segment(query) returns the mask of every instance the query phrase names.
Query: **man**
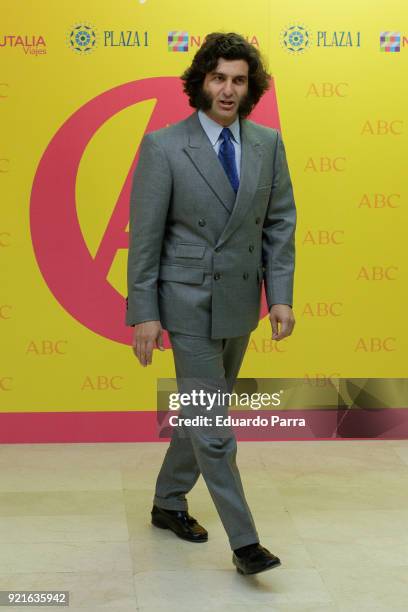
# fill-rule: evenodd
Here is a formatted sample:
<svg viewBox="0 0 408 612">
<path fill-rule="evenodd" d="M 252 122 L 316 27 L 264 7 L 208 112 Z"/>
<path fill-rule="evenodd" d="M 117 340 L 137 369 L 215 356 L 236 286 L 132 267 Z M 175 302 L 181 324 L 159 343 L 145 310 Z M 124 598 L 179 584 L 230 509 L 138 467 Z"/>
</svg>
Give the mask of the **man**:
<svg viewBox="0 0 408 612">
<path fill-rule="evenodd" d="M 195 113 L 176 124 L 145 135 L 133 181 L 130 209 L 130 236 L 126 325 L 134 325 L 133 349 L 143 367 L 151 364 L 153 348 L 163 349 L 162 332 L 166 328 L 172 345 L 179 391 L 192 393 L 196 389 L 227 392 L 232 390 L 248 344 L 250 333 L 258 325 L 262 282 L 264 280 L 274 340 L 279 340 L 291 334 L 295 322 L 292 310 L 296 214 L 293 192 L 281 135 L 277 130 L 262 126 L 245 119 L 269 86 L 269 80 L 258 51 L 239 34 L 209 34 L 182 77 L 185 92 Z M 228 536 L 236 569 L 243 574 L 252 574 L 279 566 L 281 560 L 261 545 L 244 493 L 236 461 L 236 441 L 233 430 L 185 426 L 173 428 L 173 435 L 158 476 L 151 515 L 154 526 L 170 529 L 180 537 L 193 542 L 207 541 L 208 533 L 188 512 L 186 496 L 202 474 Z M 183 416 L 208 413 L 208 406 L 195 407 L 192 403 L 183 409 Z M 225 415 L 222 402 L 214 408 Z"/>
</svg>

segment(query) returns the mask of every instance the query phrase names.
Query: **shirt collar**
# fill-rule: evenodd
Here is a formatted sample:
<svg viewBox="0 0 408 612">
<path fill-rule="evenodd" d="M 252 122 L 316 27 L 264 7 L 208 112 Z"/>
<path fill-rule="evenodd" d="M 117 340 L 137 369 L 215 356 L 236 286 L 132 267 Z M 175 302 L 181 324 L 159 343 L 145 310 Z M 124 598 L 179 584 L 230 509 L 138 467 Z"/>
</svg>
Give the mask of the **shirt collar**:
<svg viewBox="0 0 408 612">
<path fill-rule="evenodd" d="M 219 138 L 223 127 L 218 123 L 209 117 L 206 113 L 199 109 L 198 111 L 198 115 L 200 122 L 210 141 L 214 147 Z M 228 126 L 231 131 L 234 140 L 240 145 L 240 125 L 239 116 L 237 116 L 233 123 Z"/>
</svg>

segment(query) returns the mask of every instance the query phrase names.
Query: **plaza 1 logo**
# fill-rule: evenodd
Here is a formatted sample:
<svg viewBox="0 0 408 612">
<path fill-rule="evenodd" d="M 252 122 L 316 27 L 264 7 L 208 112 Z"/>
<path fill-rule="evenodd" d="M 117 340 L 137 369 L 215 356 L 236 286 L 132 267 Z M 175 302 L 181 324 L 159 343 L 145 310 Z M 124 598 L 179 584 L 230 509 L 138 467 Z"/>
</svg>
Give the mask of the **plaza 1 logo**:
<svg viewBox="0 0 408 612">
<path fill-rule="evenodd" d="M 93 51 L 97 46 L 97 41 L 98 41 L 96 29 L 89 23 L 83 23 L 79 24 L 75 24 L 69 31 L 67 35 L 67 44 L 71 50 L 80 55 L 86 55 Z"/>
<path fill-rule="evenodd" d="M 281 46 L 289 52 L 296 55 L 302 54 L 310 48 L 312 40 L 311 39 L 311 35 L 305 25 L 290 25 L 281 31 Z"/>
<path fill-rule="evenodd" d="M 313 45 L 313 35 L 309 28 L 303 24 L 296 24 L 285 27 L 280 33 L 280 42 L 282 47 L 292 55 L 303 55 Z M 329 30 L 316 30 L 316 47 L 322 48 L 335 47 L 341 48 L 350 47 L 361 47 L 361 32 Z"/>
<path fill-rule="evenodd" d="M 98 47 L 99 39 L 99 35 L 97 30 L 90 22 L 84 22 L 75 25 L 70 28 L 67 34 L 66 42 L 68 47 L 78 55 L 83 56 L 88 55 Z M 137 48 L 149 46 L 148 31 L 141 32 L 134 30 L 121 30 L 117 31 L 111 30 L 104 30 L 102 47 L 118 47 Z"/>
<path fill-rule="evenodd" d="M 128 247 L 129 204 L 132 178 L 138 157 L 136 150 L 130 168 L 124 173 L 125 179 L 116 202 L 112 202 L 111 216 L 107 219 L 103 237 L 93 257 L 89 250 L 77 215 L 76 184 L 79 165 L 88 146 L 98 131 L 112 118 L 122 111 L 133 105 L 154 99 L 156 104 L 144 130 L 150 132 L 186 118 L 192 111 L 183 92 L 180 79 L 176 77 L 154 77 L 122 84 L 99 95 L 81 107 L 62 124 L 47 146 L 38 165 L 32 187 L 30 207 L 30 225 L 33 248 L 39 268 L 49 289 L 64 310 L 81 324 L 94 332 L 112 340 L 126 344 L 131 344 L 133 329 L 125 325 L 125 299 L 108 280 L 117 252 Z M 280 127 L 273 81 L 269 90 L 263 97 L 252 114 L 250 119 L 268 126 Z M 110 180 L 108 175 L 102 173 L 94 177 L 95 182 Z M 264 294 L 260 317 L 265 316 L 268 311 Z M 97 203 L 89 202 L 90 207 L 97 208 Z M 170 347 L 167 336 L 164 345 Z M 125 268 L 122 276 L 126 278 Z M 135 133 L 139 131 L 135 125 Z"/>
</svg>

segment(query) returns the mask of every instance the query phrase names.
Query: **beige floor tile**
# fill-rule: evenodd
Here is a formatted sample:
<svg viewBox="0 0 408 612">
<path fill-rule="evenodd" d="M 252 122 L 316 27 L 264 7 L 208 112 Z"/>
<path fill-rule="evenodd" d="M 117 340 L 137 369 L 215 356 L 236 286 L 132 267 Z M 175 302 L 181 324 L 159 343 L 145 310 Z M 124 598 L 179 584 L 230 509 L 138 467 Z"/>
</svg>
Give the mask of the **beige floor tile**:
<svg viewBox="0 0 408 612">
<path fill-rule="evenodd" d="M 302 446 L 294 446 L 294 443 L 289 443 L 285 451 L 275 448 L 273 442 L 270 449 L 260 448 L 255 456 L 244 443 L 239 446 L 238 458 L 237 462 L 241 470 L 242 476 L 246 483 L 255 483 L 259 486 L 263 486 L 283 484 L 313 484 L 315 480 L 326 477 L 331 480 L 335 476 L 339 484 L 351 477 L 364 476 L 368 479 L 375 478 L 376 472 L 381 472 L 386 479 L 392 471 L 408 478 L 405 464 L 392 447 L 388 446 L 383 447 L 379 441 L 374 442 L 366 441 L 362 447 L 355 442 L 332 443 L 329 447 L 322 442 L 309 447 L 305 442 Z"/>
<path fill-rule="evenodd" d="M 246 610 L 371 612 L 386 610 L 405 611 L 408 598 L 407 580 L 408 538 L 406 534 L 408 495 L 408 441 L 354 441 L 279 442 L 239 443 L 238 462 L 248 502 L 253 513 L 262 544 L 281 558 L 283 567 L 251 577 L 240 577 L 233 566 L 227 536 L 202 477 L 188 496 L 189 510 L 210 532 L 210 541 L 204 544 L 185 543 L 169 531 L 156 529 L 150 524 L 150 513 L 156 480 L 168 443 L 153 443 L 57 445 L 0 445 L 0 588 L 62 588 L 57 580 L 63 580 L 73 594 L 70 609 L 83 611 L 109 608 L 122 612 L 139 609 L 149 612 L 193 609 L 240 612 Z M 92 585 L 87 591 L 86 580 L 89 576 Z"/>
<path fill-rule="evenodd" d="M 313 540 L 326 540 L 334 543 L 348 541 L 354 541 L 358 538 L 392 537 L 396 541 L 403 539 L 408 539 L 407 524 L 408 514 L 405 507 L 399 509 L 379 510 L 354 510 L 348 513 L 338 510 L 291 510 L 289 515 L 302 539 Z"/>
<path fill-rule="evenodd" d="M 279 468 L 265 467 L 261 466 L 255 467 L 246 467 L 245 463 L 241 461 L 238 464 L 242 481 L 245 489 L 258 487 L 275 489 L 276 498 L 279 495 L 276 487 L 283 482 L 284 484 L 293 482 L 301 473 L 292 469 L 284 471 Z"/>
<path fill-rule="evenodd" d="M 283 482 L 277 483 L 272 480 L 273 484 L 277 486 L 281 485 L 312 486 L 330 486 L 335 482 L 336 486 L 360 487 L 367 486 L 371 488 L 377 488 L 382 491 L 392 488 L 406 488 L 408 491 L 408 466 L 399 466 L 392 469 L 383 470 L 379 468 L 378 470 L 368 469 L 346 469 L 338 473 L 310 469 L 307 473 L 299 474 L 293 482 Z"/>
<path fill-rule="evenodd" d="M 121 460 L 120 449 L 120 444 L 96 444 L 24 444 L 0 445 L 0 466 L 28 467 L 28 468 L 45 466 L 51 462 L 54 467 L 64 467 L 68 465 L 73 468 L 110 468 L 114 467 L 119 468 Z"/>
<path fill-rule="evenodd" d="M 101 573 L 128 571 L 132 568 L 129 546 L 129 542 L 81 542 L 63 543 L 59 542 L 23 543 L 13 543 L 5 542 L 0 548 L 0 573 L 10 572 L 21 573 L 44 572 L 103 572 Z"/>
<path fill-rule="evenodd" d="M 404 605 L 407 610 L 408 592 L 408 564 L 404 567 L 389 567 L 379 566 L 375 568 L 370 567 L 332 568 L 321 569 L 320 573 L 326 586 L 341 612 L 349 612 L 353 609 L 358 610 L 386 610 L 390 612 L 396 610 L 402 610 Z"/>
<path fill-rule="evenodd" d="M 390 608 L 387 603 L 380 604 L 376 603 L 364 603 L 360 601 L 351 602 L 343 603 L 337 605 L 337 610 L 340 612 L 400 612 L 406 612 L 407 608 L 406 604 L 394 605 Z"/>
<path fill-rule="evenodd" d="M 47 516 L 64 514 L 79 515 L 89 514 L 93 515 L 116 514 L 123 515 L 125 510 L 123 490 L 90 491 L 86 490 L 60 491 L 32 491 L 0 492 L 0 516 L 34 516 L 47 515 Z"/>
<path fill-rule="evenodd" d="M 251 608 L 249 604 L 229 604 L 224 601 L 212 602 L 209 606 L 204 599 L 202 602 L 196 602 L 194 606 L 195 612 L 247 612 L 252 610 L 255 612 L 338 612 L 339 608 L 334 604 L 322 604 L 314 603 L 310 605 L 303 603 L 293 604 L 256 604 L 256 608 Z M 187 610 L 186 606 L 181 608 L 176 602 L 169 602 L 167 607 L 160 608 L 148 606 L 143 606 L 139 608 L 139 612 L 155 612 L 166 609 L 167 612 L 176 612 L 181 609 Z"/>
<path fill-rule="evenodd" d="M 368 568 L 402 566 L 407 564 L 408 555 L 407 512 L 404 508 L 400 510 L 363 510 L 345 512 L 330 510 L 321 511 L 300 510 L 290 512 L 298 532 L 301 536 L 304 544 L 317 568 L 344 567 L 364 567 Z"/>
<path fill-rule="evenodd" d="M 188 570 L 198 574 L 201 570 L 226 569 L 231 569 L 231 555 L 226 545 L 222 551 L 209 542 L 199 543 L 185 542 L 167 530 L 162 537 L 159 532 L 149 540 L 138 540 L 133 537 L 129 543 L 133 561 L 133 569 L 135 573 L 156 571 L 165 572 L 169 570 L 182 572 Z"/>
<path fill-rule="evenodd" d="M 155 443 L 142 443 L 124 444 L 122 448 L 118 451 L 118 456 L 122 467 L 133 468 L 141 468 L 151 470 L 158 471 L 163 460 L 169 444 L 168 442 Z"/>
<path fill-rule="evenodd" d="M 392 538 L 379 536 L 378 538 L 358 538 L 352 541 L 339 543 L 327 542 L 326 540 L 316 541 L 304 541 L 304 545 L 313 561 L 314 566 L 319 569 L 324 569 L 330 567 L 346 568 L 353 567 L 360 569 L 362 567 L 369 569 L 375 569 L 381 567 L 387 568 L 401 566 L 407 566 L 408 560 L 408 538 L 403 541 L 396 541 Z"/>
<path fill-rule="evenodd" d="M 106 605 L 102 604 L 100 606 L 96 605 L 87 606 L 83 607 L 75 607 L 69 606 L 66 610 L 70 612 L 94 612 L 106 610 L 113 610 L 116 612 L 139 612 L 139 609 L 136 604 L 125 605 L 119 604 L 115 604 L 110 605 Z M 58 608 L 48 607 L 45 609 L 57 612 L 63 610 L 63 608 Z M 34 612 L 39 612 L 39 607 L 31 608 L 25 608 L 24 606 L 24 610 L 28 609 Z"/>
<path fill-rule="evenodd" d="M 297 485 L 293 484 L 281 485 L 277 487 L 280 495 L 284 500 L 285 506 L 290 512 L 294 510 L 340 510 L 344 511 L 381 509 L 386 510 L 394 510 L 408 505 L 408 489 L 402 488 L 397 484 L 385 487 L 376 487 L 369 483 L 358 486 L 337 485 L 335 477 L 331 481 L 314 485 Z"/>
<path fill-rule="evenodd" d="M 325 441 L 313 442 L 289 442 L 285 450 L 276 449 L 273 442 L 270 449 L 266 448 L 260 449 L 259 455 L 265 467 L 278 467 L 284 470 L 294 469 L 301 473 L 307 472 L 322 471 L 333 473 L 340 473 L 348 469 L 365 469 L 370 470 L 399 468 L 404 464 L 391 445 L 384 445 L 382 441 L 339 441 L 333 442 Z"/>
<path fill-rule="evenodd" d="M 408 439 L 403 445 L 403 441 L 399 441 L 394 443 L 393 449 L 394 451 L 400 459 L 404 464 L 404 465 L 408 466 Z"/>
<path fill-rule="evenodd" d="M 34 467 L 9 465 L 0 467 L 0 491 L 15 492 L 19 491 L 82 490 L 120 490 L 122 486 L 120 469 L 83 467 L 64 465 L 60 465 L 56 468 L 51 461 L 46 461 L 43 465 Z"/>
<path fill-rule="evenodd" d="M 123 489 L 129 491 L 149 488 L 154 489 L 160 465 L 153 467 L 143 467 L 143 469 L 137 466 L 128 467 L 127 465 L 121 467 L 121 473 Z"/>
<path fill-rule="evenodd" d="M 70 515 L 48 516 L 0 517 L 0 542 L 26 543 L 31 542 L 97 542 L 128 541 L 128 530 L 125 512 L 122 516 L 114 515 Z"/>
<path fill-rule="evenodd" d="M 139 539 L 132 537 L 130 541 L 130 546 L 133 562 L 133 568 L 135 572 L 178 570 L 190 569 L 194 571 L 218 569 L 223 570 L 229 570 L 233 567 L 232 562 L 232 552 L 225 534 L 211 532 L 207 543 L 191 543 L 183 541 L 168 530 L 160 530 L 153 527 L 149 531 L 150 538 Z M 314 564 L 304 544 L 300 543 L 288 543 L 281 540 L 276 543 L 276 538 L 262 537 L 261 544 L 280 557 L 285 569 L 294 569 L 313 568 Z"/>
<path fill-rule="evenodd" d="M 273 606 L 284 603 L 301 603 L 305 605 L 328 603 L 333 603 L 317 571 L 313 569 L 303 570 L 284 570 L 280 567 L 251 577 L 239 575 L 234 568 L 227 570 L 202 570 L 198 572 L 190 570 L 178 571 L 152 571 L 136 573 L 135 580 L 138 603 L 141 607 L 154 607 L 158 610 L 165 609 L 169 601 L 173 601 L 177 592 L 177 603 L 180 610 L 189 610 L 199 602 L 204 602 L 209 609 L 223 601 L 231 605 L 247 605 L 256 611 L 258 604 Z M 152 589 L 152 584 L 160 584 L 160 588 Z"/>
</svg>

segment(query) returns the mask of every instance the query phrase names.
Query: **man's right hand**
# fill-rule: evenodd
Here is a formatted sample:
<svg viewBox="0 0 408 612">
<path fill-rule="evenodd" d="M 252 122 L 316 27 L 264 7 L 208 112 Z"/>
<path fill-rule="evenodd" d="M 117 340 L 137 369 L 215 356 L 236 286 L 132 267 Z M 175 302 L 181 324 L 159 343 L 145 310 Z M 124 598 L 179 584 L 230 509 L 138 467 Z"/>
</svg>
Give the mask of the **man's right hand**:
<svg viewBox="0 0 408 612">
<path fill-rule="evenodd" d="M 152 353 L 154 348 L 158 348 L 160 350 L 165 350 L 163 344 L 163 330 L 160 321 L 147 321 L 134 326 L 134 332 L 132 344 L 133 350 L 141 365 L 144 367 L 152 363 Z"/>
</svg>

